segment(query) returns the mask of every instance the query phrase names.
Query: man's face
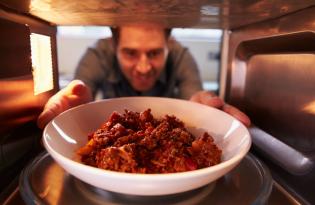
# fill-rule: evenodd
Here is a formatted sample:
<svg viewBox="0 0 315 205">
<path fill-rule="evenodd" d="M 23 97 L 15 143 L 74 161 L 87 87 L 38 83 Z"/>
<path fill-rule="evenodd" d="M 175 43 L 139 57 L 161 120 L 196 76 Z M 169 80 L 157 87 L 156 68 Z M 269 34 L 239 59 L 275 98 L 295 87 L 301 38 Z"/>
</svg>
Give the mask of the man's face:
<svg viewBox="0 0 315 205">
<path fill-rule="evenodd" d="M 159 27 L 147 26 L 126 26 L 120 28 L 120 35 L 118 40 L 116 53 L 120 67 L 124 75 L 127 79 L 133 88 L 137 91 L 147 91 L 153 87 L 159 77 L 165 66 L 167 56 L 168 52 L 167 44 L 167 40 L 163 29 Z"/>
</svg>

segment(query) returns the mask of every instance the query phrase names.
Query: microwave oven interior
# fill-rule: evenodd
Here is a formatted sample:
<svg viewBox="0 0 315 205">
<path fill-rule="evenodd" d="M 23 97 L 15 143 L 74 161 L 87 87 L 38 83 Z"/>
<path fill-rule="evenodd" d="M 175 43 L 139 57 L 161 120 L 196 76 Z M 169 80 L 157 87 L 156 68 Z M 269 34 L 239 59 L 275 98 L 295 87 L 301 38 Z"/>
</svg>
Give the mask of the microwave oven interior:
<svg viewBox="0 0 315 205">
<path fill-rule="evenodd" d="M 167 27 L 186 28 L 211 28 L 223 30 L 221 55 L 219 95 L 227 102 L 240 108 L 251 118 L 252 125 L 249 129 L 253 140 L 253 145 L 250 152 L 268 167 L 278 189 L 289 197 L 291 204 L 315 204 L 315 197 L 313 193 L 315 181 L 315 168 L 314 164 L 315 150 L 315 68 L 315 1 L 286 1 L 282 0 L 272 1 L 209 1 L 148 1 L 130 0 L 126 1 L 110 0 L 67 1 L 63 0 L 54 1 L 36 0 L 2 0 L 0 4 L 0 87 L 0 133 L 1 189 L 0 202 L 4 202 L 17 185 L 18 175 L 25 165 L 42 151 L 40 140 L 41 131 L 36 126 L 35 120 L 48 98 L 58 91 L 58 67 L 56 35 L 57 26 L 89 25 L 104 26 L 117 26 L 144 20 L 160 23 Z M 39 72 L 32 59 L 33 51 L 30 42 L 42 37 L 49 42 L 49 73 L 52 83 L 48 89 L 37 92 L 34 73 Z"/>
</svg>

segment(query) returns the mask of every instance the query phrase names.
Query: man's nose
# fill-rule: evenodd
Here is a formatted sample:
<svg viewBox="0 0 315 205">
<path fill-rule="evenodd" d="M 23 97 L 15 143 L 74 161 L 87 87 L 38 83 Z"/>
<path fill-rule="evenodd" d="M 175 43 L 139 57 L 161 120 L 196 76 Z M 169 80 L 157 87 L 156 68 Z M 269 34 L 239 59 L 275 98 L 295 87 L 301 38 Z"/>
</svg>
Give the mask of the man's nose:
<svg viewBox="0 0 315 205">
<path fill-rule="evenodd" d="M 148 58 L 146 54 L 142 54 L 140 57 L 140 58 L 136 65 L 136 69 L 139 73 L 144 74 L 148 73 L 152 68 L 152 67 Z"/>
</svg>

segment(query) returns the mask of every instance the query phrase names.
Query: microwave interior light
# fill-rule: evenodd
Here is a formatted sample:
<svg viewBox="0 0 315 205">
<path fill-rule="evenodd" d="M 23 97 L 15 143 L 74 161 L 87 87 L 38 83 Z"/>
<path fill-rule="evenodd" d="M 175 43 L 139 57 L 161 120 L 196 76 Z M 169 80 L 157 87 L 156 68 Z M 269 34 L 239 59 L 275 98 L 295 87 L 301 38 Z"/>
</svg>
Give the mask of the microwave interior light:
<svg viewBox="0 0 315 205">
<path fill-rule="evenodd" d="M 315 115 L 315 100 L 313 101 L 312 101 L 303 106 L 302 111 L 304 111 L 306 113 L 310 114 Z"/>
<path fill-rule="evenodd" d="M 49 36 L 39 34 L 31 33 L 30 37 L 31 41 L 31 54 L 33 74 L 34 86 L 34 94 L 36 95 L 53 89 L 53 72 L 52 63 L 51 44 L 51 40 Z"/>
</svg>

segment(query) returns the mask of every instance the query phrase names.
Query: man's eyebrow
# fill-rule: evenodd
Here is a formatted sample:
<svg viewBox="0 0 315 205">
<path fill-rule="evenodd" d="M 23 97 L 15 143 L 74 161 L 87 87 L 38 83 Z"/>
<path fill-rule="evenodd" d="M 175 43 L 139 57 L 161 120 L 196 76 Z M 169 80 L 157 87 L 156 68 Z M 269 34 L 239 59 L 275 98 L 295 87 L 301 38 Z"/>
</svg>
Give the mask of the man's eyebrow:
<svg viewBox="0 0 315 205">
<path fill-rule="evenodd" d="M 161 52 L 165 49 L 163 48 L 153 48 L 151 49 L 147 49 L 149 50 L 145 51 L 146 53 L 155 52 Z M 123 51 L 131 52 L 129 51 L 134 52 L 138 51 L 136 48 L 124 47 L 120 49 Z"/>
<path fill-rule="evenodd" d="M 123 47 L 122 50 L 127 51 L 134 51 L 137 50 L 133 48 Z"/>
<path fill-rule="evenodd" d="M 151 49 L 147 52 L 152 52 L 163 51 L 165 49 L 161 48 L 154 48 L 152 49 Z"/>
</svg>

